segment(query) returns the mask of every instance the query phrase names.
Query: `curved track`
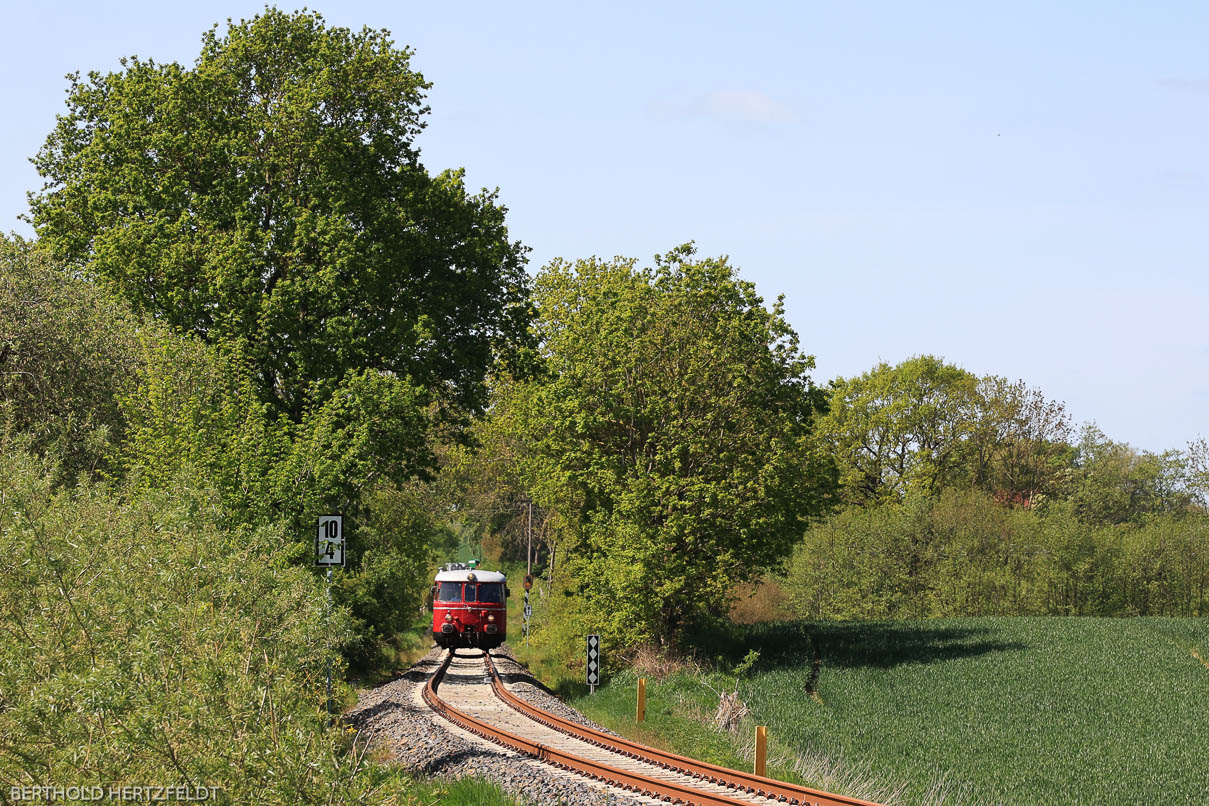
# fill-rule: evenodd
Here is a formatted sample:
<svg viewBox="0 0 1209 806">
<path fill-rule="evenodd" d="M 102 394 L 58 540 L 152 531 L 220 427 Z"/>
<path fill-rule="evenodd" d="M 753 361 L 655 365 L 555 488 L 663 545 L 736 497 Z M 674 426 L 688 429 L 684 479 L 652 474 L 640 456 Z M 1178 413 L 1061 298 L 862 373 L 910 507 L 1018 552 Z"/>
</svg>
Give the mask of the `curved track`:
<svg viewBox="0 0 1209 806">
<path fill-rule="evenodd" d="M 698 806 L 749 806 L 753 804 L 785 803 L 806 806 L 878 806 L 868 801 L 836 795 L 690 759 L 587 728 L 536 707 L 506 690 L 488 653 L 476 651 L 461 655 L 451 651 L 426 685 L 422 695 L 429 706 L 454 723 L 475 734 L 543 762 L 625 789 L 632 793 Z"/>
</svg>

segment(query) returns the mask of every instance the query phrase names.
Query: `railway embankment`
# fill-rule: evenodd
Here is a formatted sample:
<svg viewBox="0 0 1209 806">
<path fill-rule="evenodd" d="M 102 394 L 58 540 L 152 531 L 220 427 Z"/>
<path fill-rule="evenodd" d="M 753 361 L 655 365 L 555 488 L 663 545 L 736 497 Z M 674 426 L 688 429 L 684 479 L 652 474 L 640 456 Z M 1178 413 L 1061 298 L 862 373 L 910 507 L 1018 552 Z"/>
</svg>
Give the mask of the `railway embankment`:
<svg viewBox="0 0 1209 806">
<path fill-rule="evenodd" d="M 389 754 L 393 761 L 416 773 L 448 778 L 479 777 L 488 779 L 519 800 L 541 805 L 562 803 L 566 806 L 633 806 L 649 802 L 612 791 L 609 787 L 540 764 L 457 728 L 431 710 L 422 698 L 422 689 L 440 664 L 446 650 L 434 648 L 403 675 L 384 685 L 364 691 L 345 719 Z M 501 676 L 517 696 L 567 719 L 599 729 L 597 725 L 544 690 L 527 670 L 510 657 L 506 646 L 494 656 Z"/>
</svg>

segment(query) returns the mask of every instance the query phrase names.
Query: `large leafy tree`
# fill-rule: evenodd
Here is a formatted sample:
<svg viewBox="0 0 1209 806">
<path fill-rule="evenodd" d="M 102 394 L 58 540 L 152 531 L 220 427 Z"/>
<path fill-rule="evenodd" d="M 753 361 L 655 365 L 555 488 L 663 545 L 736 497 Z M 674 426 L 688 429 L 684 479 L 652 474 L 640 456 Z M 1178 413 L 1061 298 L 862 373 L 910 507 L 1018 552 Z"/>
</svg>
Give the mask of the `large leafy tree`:
<svg viewBox="0 0 1209 806">
<path fill-rule="evenodd" d="M 284 13 L 270 7 L 262 15 L 205 33 L 201 53 L 192 68 L 129 57 L 118 72 L 71 76 L 67 110 L 34 161 L 47 183 L 31 200 L 32 221 L 42 242 L 75 269 L 102 281 L 143 311 L 212 343 L 230 343 L 255 366 L 261 398 L 297 422 L 311 403 L 328 398 L 348 373 L 370 370 L 403 379 L 455 413 L 473 412 L 483 406 L 485 374 L 494 357 L 514 354 L 525 337 L 528 319 L 524 247 L 508 240 L 503 209 L 493 193 L 467 194 L 460 170 L 431 175 L 420 162 L 415 138 L 424 126 L 426 82 L 410 65 L 410 51 L 395 47 L 387 31 L 328 27 L 317 13 Z"/>
<path fill-rule="evenodd" d="M 834 453 L 847 499 L 857 503 L 903 496 L 910 488 L 931 494 L 961 475 L 964 443 L 973 429 L 977 414 L 977 377 L 932 355 L 917 356 L 894 366 L 882 362 L 859 377 L 834 381 L 828 414 L 820 421 L 820 433 Z"/>
<path fill-rule="evenodd" d="M 1010 382 L 999 376 L 988 376 L 980 380 L 977 390 L 978 415 L 970 434 L 967 461 L 971 481 L 1004 501 L 1026 504 L 1037 501 L 1039 494 L 1050 496 L 1062 492 L 1068 482 L 1074 451 L 1069 442 L 1071 434 L 1070 418 L 1063 403 L 1046 398 L 1040 389 L 1029 387 L 1022 381 Z"/>
<path fill-rule="evenodd" d="M 1169 451 L 1159 454 L 1138 450 L 1127 444 L 1112 441 L 1093 423 L 1085 424 L 1081 432 L 1071 498 L 1076 513 L 1083 521 L 1091 523 L 1114 523 L 1141 522 L 1148 516 L 1163 512 L 1182 512 L 1195 502 L 1196 486 L 1188 471 L 1195 467 L 1195 453 L 1190 456 L 1181 451 Z"/>
<path fill-rule="evenodd" d="M 530 484 L 542 506 L 557 512 L 572 534 L 569 557 L 594 626 L 625 640 L 677 639 L 685 628 L 723 613 L 734 583 L 750 580 L 779 563 L 802 533 L 806 517 L 819 512 L 830 487 L 827 466 L 810 443 L 811 424 L 822 401 L 808 375 L 814 361 L 799 351 L 797 337 L 784 319 L 780 301 L 767 309 L 751 284 L 738 279 L 726 259 L 696 259 L 689 245 L 657 258 L 654 268 L 640 268 L 634 260 L 554 262 L 539 276 L 535 296 L 546 374 L 532 384 L 511 387 L 527 412 L 516 421 L 531 434 Z"/>
<path fill-rule="evenodd" d="M 1071 460 L 1069 417 L 1062 403 L 1048 400 L 1040 390 L 996 376 L 980 378 L 935 356 L 921 355 L 892 366 L 883 362 L 858 377 L 833 381 L 829 410 L 819 423 L 819 433 L 833 451 L 848 502 L 860 504 L 900 498 L 911 492 L 934 497 L 948 486 L 973 484 L 1007 501 L 1027 503 L 1041 493 L 1052 494 L 1061 486 Z"/>
</svg>

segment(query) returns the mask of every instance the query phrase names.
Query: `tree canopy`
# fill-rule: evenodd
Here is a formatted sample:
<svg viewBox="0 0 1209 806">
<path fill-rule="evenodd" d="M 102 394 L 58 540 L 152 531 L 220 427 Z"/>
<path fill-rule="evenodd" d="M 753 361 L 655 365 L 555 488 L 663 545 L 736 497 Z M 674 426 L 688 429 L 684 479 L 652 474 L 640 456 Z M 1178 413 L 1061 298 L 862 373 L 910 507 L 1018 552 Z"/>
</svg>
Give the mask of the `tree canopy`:
<svg viewBox="0 0 1209 806">
<path fill-rule="evenodd" d="M 726 259 L 696 259 L 689 245 L 657 258 L 654 268 L 640 268 L 634 260 L 554 262 L 538 278 L 535 297 L 546 374 L 529 386 L 515 385 L 509 392 L 524 404 L 532 448 L 529 480 L 540 504 L 559 512 L 573 535 L 572 564 L 586 601 L 605 631 L 634 640 L 678 637 L 686 626 L 723 613 L 732 587 L 776 565 L 800 536 L 807 516 L 818 512 L 829 489 L 809 438 L 813 418 L 822 401 L 808 374 L 814 359 L 800 353 L 796 335 L 784 320 L 780 300 L 769 310 L 749 282 L 739 280 Z"/>
<path fill-rule="evenodd" d="M 834 380 L 827 414 L 819 422 L 819 433 L 833 451 L 847 500 L 858 503 L 901 497 L 911 491 L 936 496 L 945 486 L 973 484 L 1008 500 L 1028 501 L 1038 493 L 1049 493 L 1060 483 L 1063 467 L 1069 467 L 1072 451 L 1068 445 L 1069 417 L 1062 403 L 1048 400 L 1040 391 L 996 376 L 980 378 L 935 356 L 921 355 L 893 366 L 882 362 L 859 377 Z"/>
<path fill-rule="evenodd" d="M 326 398 L 349 371 L 376 370 L 406 379 L 455 413 L 478 411 L 485 401 L 485 377 L 494 357 L 512 356 L 525 341 L 528 321 L 524 247 L 509 239 L 496 193 L 467 194 L 460 170 L 429 175 L 414 140 L 424 126 L 426 81 L 410 67 L 411 51 L 395 47 L 387 31 L 328 27 L 315 12 L 288 14 L 269 7 L 260 16 L 205 33 L 201 53 L 191 68 L 130 57 L 118 72 L 71 76 L 67 109 L 34 161 L 47 182 L 31 199 L 32 220 L 41 241 L 69 266 L 100 280 L 129 300 L 134 307 L 211 343 L 233 342 L 255 366 L 262 398 L 297 421 L 310 400 Z"/>
<path fill-rule="evenodd" d="M 267 9 L 260 16 L 205 33 L 200 55 L 190 67 L 128 57 L 117 72 L 71 76 L 66 109 L 35 160 L 46 184 L 30 201 L 39 250 L 4 246 L 0 299 L 40 300 L 0 329 L 0 409 L 22 430 L 49 412 L 70 423 L 43 438 L 78 445 L 78 437 L 113 436 L 102 457 L 136 495 L 153 495 L 190 478 L 216 492 L 231 525 L 278 529 L 291 543 L 277 559 L 308 564 L 316 515 L 340 511 L 347 517 L 348 563 L 336 581 L 335 602 L 356 617 L 357 638 L 343 646 L 350 659 L 371 658 L 376 640 L 388 639 L 413 617 L 443 510 L 422 484 L 436 464 L 435 447 L 484 408 L 488 369 L 524 355 L 531 340 L 526 248 L 510 240 L 495 192 L 467 193 L 460 170 L 429 175 L 415 142 L 424 125 L 426 82 L 386 31 L 328 27 L 318 14 Z M 100 464 L 97 449 L 66 457 L 65 467 Z M 53 326 L 56 313 L 81 330 Z"/>
<path fill-rule="evenodd" d="M 968 372 L 931 356 L 918 356 L 893 367 L 883 362 L 859 377 L 834 381 L 828 415 L 820 421 L 820 435 L 832 446 L 840 472 L 840 478 L 850 500 L 872 500 L 888 494 L 903 494 L 909 487 L 920 486 L 929 490 L 937 489 L 959 468 L 961 444 L 969 435 L 974 417 L 977 378 Z"/>
<path fill-rule="evenodd" d="M 1195 455 L 1181 451 L 1167 451 L 1160 454 L 1135 449 L 1129 445 L 1111 440 L 1093 423 L 1087 423 L 1081 431 L 1071 483 L 1071 498 L 1075 511 L 1082 520 L 1093 523 L 1122 523 L 1143 521 L 1147 516 L 1162 512 L 1182 512 L 1195 504 L 1196 488 L 1194 478 L 1190 478 L 1190 463 L 1195 462 Z M 1195 452 L 1195 442 L 1188 447 Z"/>
</svg>

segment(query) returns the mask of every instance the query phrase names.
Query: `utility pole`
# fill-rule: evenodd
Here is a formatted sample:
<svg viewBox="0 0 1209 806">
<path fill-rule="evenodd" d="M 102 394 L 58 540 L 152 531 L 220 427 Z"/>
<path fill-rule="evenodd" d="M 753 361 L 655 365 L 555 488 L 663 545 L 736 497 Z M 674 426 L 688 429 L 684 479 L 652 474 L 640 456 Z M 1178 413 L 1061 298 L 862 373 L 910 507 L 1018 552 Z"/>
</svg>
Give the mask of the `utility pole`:
<svg viewBox="0 0 1209 806">
<path fill-rule="evenodd" d="M 527 518 L 526 523 L 526 573 L 523 583 L 524 593 L 523 616 L 523 624 L 522 629 L 525 640 L 525 645 L 528 646 L 528 639 L 532 609 L 530 601 L 530 592 L 533 583 L 532 570 L 533 553 L 532 548 L 532 531 L 533 501 L 527 496 L 518 504 L 525 509 Z"/>
</svg>

